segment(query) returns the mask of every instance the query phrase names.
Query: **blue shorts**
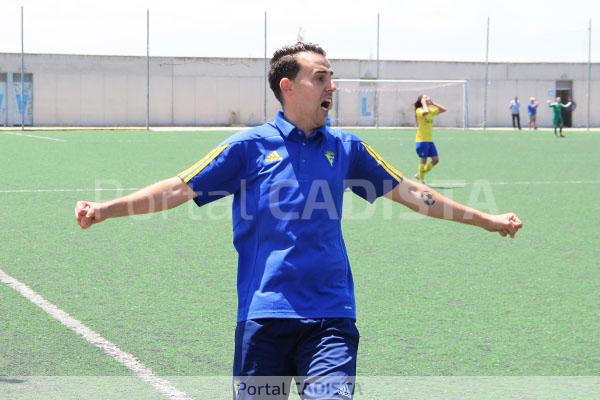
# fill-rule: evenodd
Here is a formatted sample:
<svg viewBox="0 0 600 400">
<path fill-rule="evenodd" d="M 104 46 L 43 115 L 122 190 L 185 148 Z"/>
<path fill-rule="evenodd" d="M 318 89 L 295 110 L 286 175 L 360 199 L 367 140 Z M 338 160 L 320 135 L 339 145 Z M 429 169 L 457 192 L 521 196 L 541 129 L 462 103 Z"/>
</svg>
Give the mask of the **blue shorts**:
<svg viewBox="0 0 600 400">
<path fill-rule="evenodd" d="M 233 400 L 262 399 L 276 400 L 288 399 L 291 385 L 295 386 L 302 399 L 330 399 L 351 400 L 353 395 L 356 371 L 356 359 L 359 340 L 359 333 L 352 318 L 294 319 L 267 318 L 237 322 L 235 336 L 235 350 L 233 370 Z"/>
<path fill-rule="evenodd" d="M 438 153 L 435 144 L 432 142 L 417 142 L 416 145 L 416 151 L 418 155 L 420 158 L 433 157 L 438 157 Z"/>
</svg>

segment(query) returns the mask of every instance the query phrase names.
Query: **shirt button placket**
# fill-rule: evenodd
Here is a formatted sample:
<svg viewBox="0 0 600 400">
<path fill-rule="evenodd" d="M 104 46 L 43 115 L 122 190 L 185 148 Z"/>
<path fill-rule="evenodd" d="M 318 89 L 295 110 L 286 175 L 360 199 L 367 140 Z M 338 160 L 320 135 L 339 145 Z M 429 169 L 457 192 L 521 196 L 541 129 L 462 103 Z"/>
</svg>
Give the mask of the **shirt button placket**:
<svg viewBox="0 0 600 400">
<path fill-rule="evenodd" d="M 300 151 L 300 174 L 303 178 L 305 175 L 304 171 L 305 169 L 306 161 L 305 157 L 307 141 L 306 142 L 306 137 L 302 137 L 302 143 Z"/>
</svg>

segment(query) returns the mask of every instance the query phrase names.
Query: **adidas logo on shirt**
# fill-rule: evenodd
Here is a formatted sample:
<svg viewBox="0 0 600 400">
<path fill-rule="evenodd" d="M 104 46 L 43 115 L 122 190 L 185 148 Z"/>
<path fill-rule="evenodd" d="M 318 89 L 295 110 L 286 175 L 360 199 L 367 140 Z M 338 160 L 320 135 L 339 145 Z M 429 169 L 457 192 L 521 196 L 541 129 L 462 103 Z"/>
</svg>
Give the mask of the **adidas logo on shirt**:
<svg viewBox="0 0 600 400">
<path fill-rule="evenodd" d="M 282 160 L 282 158 L 278 153 L 277 151 L 272 151 L 265 159 L 265 163 L 270 163 Z"/>
</svg>

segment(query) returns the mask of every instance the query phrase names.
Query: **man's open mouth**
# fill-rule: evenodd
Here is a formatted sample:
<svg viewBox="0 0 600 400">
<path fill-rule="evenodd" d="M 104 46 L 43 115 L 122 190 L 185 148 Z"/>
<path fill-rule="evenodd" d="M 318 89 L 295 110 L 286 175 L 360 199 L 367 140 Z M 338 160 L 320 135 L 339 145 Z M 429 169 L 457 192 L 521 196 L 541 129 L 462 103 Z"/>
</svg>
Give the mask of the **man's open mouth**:
<svg viewBox="0 0 600 400">
<path fill-rule="evenodd" d="M 321 103 L 321 108 L 327 111 L 329 111 L 331 107 L 332 103 L 330 100 L 326 100 Z"/>
</svg>

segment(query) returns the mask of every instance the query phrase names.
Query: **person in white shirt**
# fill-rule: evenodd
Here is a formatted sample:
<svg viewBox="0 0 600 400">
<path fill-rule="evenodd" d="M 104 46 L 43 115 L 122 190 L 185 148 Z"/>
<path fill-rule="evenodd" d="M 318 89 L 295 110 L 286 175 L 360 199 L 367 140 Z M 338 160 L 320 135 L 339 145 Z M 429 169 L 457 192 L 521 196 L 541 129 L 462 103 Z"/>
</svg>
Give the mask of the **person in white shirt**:
<svg viewBox="0 0 600 400">
<path fill-rule="evenodd" d="M 518 126 L 518 129 L 521 130 L 520 117 L 520 101 L 518 100 L 518 96 L 515 96 L 513 100 L 511 100 L 509 107 L 511 111 L 512 119 L 512 125 L 515 130 Z"/>
</svg>

